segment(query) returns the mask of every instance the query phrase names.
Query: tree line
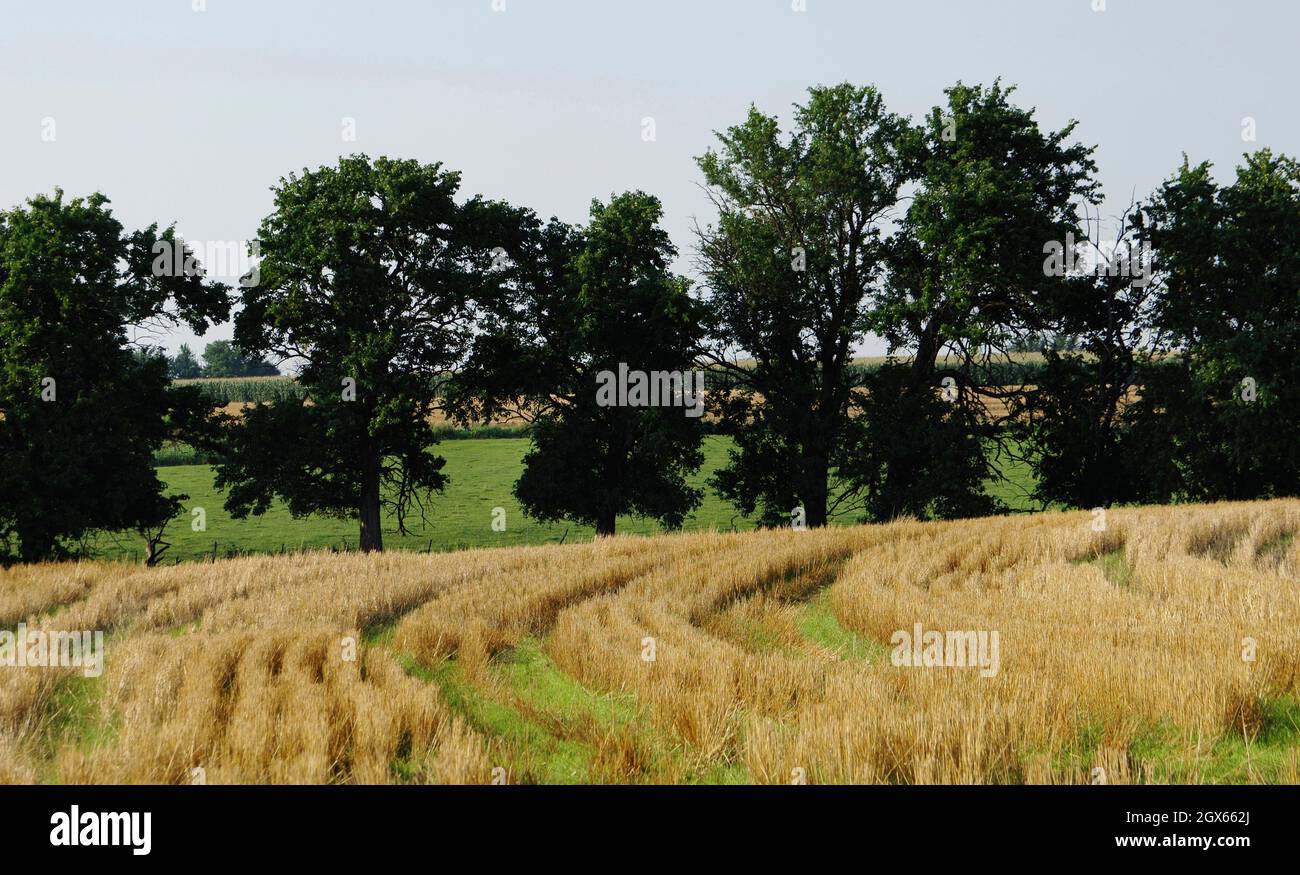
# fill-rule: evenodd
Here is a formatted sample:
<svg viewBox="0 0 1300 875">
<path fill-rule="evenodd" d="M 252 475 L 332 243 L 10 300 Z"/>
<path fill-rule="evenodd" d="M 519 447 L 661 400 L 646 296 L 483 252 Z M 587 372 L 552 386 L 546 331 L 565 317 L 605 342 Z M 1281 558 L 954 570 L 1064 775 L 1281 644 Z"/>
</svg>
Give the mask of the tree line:
<svg viewBox="0 0 1300 875">
<path fill-rule="evenodd" d="M 148 346 L 140 351 L 142 355 L 161 355 L 167 362 L 169 375 L 174 379 L 220 378 L 278 376 L 280 372 L 279 368 L 264 357 L 248 354 L 231 341 L 219 340 L 206 343 L 201 362 L 188 345 L 182 343 L 175 356 L 169 356 L 162 350 Z"/>
<path fill-rule="evenodd" d="M 659 199 L 636 190 L 593 201 L 586 223 L 572 225 L 502 201 L 460 196 L 461 175 L 436 163 L 359 155 L 281 178 L 257 234 L 258 282 L 231 288 L 194 271 L 158 272 L 151 254 L 177 242 L 174 227 L 125 231 L 102 196 L 38 195 L 0 218 L 0 551 L 11 562 L 77 555 L 96 531 L 137 531 L 153 549 L 187 497 L 166 494 L 151 461 L 163 440 L 183 440 L 210 453 L 228 511 L 238 519 L 283 502 L 292 514 L 358 519 L 362 550 L 382 550 L 385 509 L 404 533 L 454 475 L 436 453 L 435 413 L 465 424 L 514 415 L 531 422 L 531 443 L 513 493 L 529 516 L 577 521 L 610 535 L 620 514 L 642 515 L 677 528 L 704 497 L 687 479 L 703 464 L 704 418 L 689 415 L 694 373 L 726 387 L 703 392 L 709 421 L 734 444 L 709 486 L 762 524 L 823 526 L 833 519 L 947 518 L 1005 512 L 988 487 L 1011 458 L 1033 466 L 1037 502 L 1068 507 L 1299 495 L 1300 165 L 1265 148 L 1246 155 L 1227 185 L 1187 158 L 1151 194 L 1103 227 L 1094 148 L 1073 141 L 1074 123 L 1049 131 L 1000 83 L 949 87 L 944 100 L 919 121 L 890 112 L 877 89 L 846 84 L 811 88 L 787 127 L 755 106 L 696 160 L 716 217 L 695 229 L 696 281 L 678 274 Z M 139 327 L 183 323 L 199 334 L 234 315 L 236 356 L 294 364 L 303 397 L 230 415 L 213 410 L 196 387 L 169 383 L 169 362 L 130 340 Z M 1007 366 L 1029 349 L 1043 357 L 1032 384 L 1007 384 Z M 863 369 L 853 359 L 873 335 L 889 346 L 884 365 Z"/>
</svg>

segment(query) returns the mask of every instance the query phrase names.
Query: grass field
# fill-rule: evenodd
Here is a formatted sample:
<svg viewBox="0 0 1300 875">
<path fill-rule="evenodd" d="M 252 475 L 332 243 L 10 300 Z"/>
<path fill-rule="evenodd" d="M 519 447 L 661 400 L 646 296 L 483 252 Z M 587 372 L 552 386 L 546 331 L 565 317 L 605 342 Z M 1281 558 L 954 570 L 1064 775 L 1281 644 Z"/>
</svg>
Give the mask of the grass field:
<svg viewBox="0 0 1300 875">
<path fill-rule="evenodd" d="M 1054 513 L 949 522 L 604 539 L 590 543 L 417 554 L 260 556 L 148 569 L 113 563 L 27 565 L 0 571 L 0 628 L 105 631 L 108 652 L 99 677 L 67 667 L 0 670 L 0 782 L 240 782 L 369 783 L 467 782 L 870 783 L 1300 782 L 1300 539 L 1300 500 L 1111 510 L 1100 532 L 1089 512 Z M 930 661 L 902 666 L 893 643 L 917 625 L 944 635 L 997 634 L 996 658 Z"/>
<path fill-rule="evenodd" d="M 426 526 L 416 520 L 414 533 L 406 537 L 385 533 L 385 546 L 390 549 L 446 551 L 459 548 L 569 542 L 594 538 L 594 528 L 563 523 L 544 523 L 524 517 L 511 493 L 529 442 L 521 437 L 443 441 L 435 451 L 445 457 L 450 483 L 444 493 L 433 497 Z M 190 560 L 211 556 L 215 543 L 218 557 L 233 551 L 259 553 L 337 547 L 356 548 L 358 533 L 357 521 L 312 517 L 294 520 L 280 503 L 263 516 L 233 521 L 223 509 L 224 495 L 213 488 L 211 469 L 206 464 L 160 467 L 159 476 L 172 491 L 190 495 L 186 512 L 167 532 L 173 546 L 166 555 L 167 561 Z M 687 523 L 690 529 L 732 529 L 752 528 L 731 506 L 706 489 L 705 501 Z M 698 485 L 726 460 L 727 440 L 713 436 L 706 439 L 706 463 L 693 481 Z M 138 558 L 142 545 L 130 539 L 114 544 L 106 540 L 99 545 L 107 558 Z M 619 518 L 619 531 L 641 534 L 657 533 L 661 528 L 652 520 Z M 205 508 L 207 531 L 193 532 L 190 512 L 195 507 Z M 505 531 L 493 531 L 493 508 L 505 509 Z M 389 528 L 395 528 L 395 520 L 388 519 Z"/>
<path fill-rule="evenodd" d="M 384 535 L 387 549 L 444 551 L 463 548 L 584 541 L 594 538 L 594 528 L 566 523 L 544 523 L 524 517 L 511 493 L 529 443 L 526 438 L 478 438 L 467 440 L 447 440 L 437 445 L 436 452 L 447 459 L 445 470 L 452 480 L 444 493 L 433 498 L 426 526 L 417 522 L 411 536 Z M 160 477 L 172 492 L 190 495 L 184 514 L 169 527 L 167 538 L 173 545 L 164 556 L 167 562 L 194 560 L 241 553 L 267 553 L 308 549 L 356 547 L 358 534 L 356 521 L 312 517 L 296 520 L 278 503 L 265 516 L 233 521 L 223 509 L 224 495 L 214 490 L 211 469 L 205 465 L 177 465 L 158 468 Z M 727 531 L 752 529 L 754 524 L 706 487 L 703 503 L 685 523 L 685 531 Z M 1025 494 L 1031 473 L 1025 465 L 1009 468 L 1009 483 L 1000 483 L 991 490 L 1013 508 L 1026 508 Z M 708 477 L 726 462 L 730 439 L 719 436 L 705 437 L 705 464 L 691 481 L 703 488 Z M 137 539 L 104 537 L 96 544 L 103 558 L 139 561 L 143 547 Z M 618 531 L 633 534 L 653 534 L 662 531 L 656 521 L 626 517 L 618 519 Z M 193 531 L 191 509 L 203 507 L 206 517 L 206 531 Z M 493 508 L 505 509 L 506 530 L 493 531 Z M 853 517 L 845 514 L 839 522 L 854 522 Z"/>
</svg>

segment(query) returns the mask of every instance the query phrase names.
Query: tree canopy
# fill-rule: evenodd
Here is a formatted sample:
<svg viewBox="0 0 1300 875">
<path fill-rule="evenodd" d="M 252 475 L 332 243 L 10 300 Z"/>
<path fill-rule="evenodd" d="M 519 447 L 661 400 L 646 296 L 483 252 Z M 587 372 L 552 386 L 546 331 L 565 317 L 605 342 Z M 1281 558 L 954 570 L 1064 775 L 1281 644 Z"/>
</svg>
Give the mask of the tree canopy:
<svg viewBox="0 0 1300 875">
<path fill-rule="evenodd" d="M 433 164 L 356 155 L 331 166 L 287 177 L 274 190 L 275 211 L 262 222 L 258 237 L 261 252 L 260 283 L 242 291 L 243 308 L 236 317 L 236 343 L 250 354 L 302 361 L 297 379 L 306 392 L 299 402 L 256 407 L 225 426 L 216 484 L 231 491 L 226 506 L 236 518 L 265 512 L 278 496 L 296 517 L 313 513 L 359 520 L 361 550 L 383 549 L 381 507 L 390 507 L 402 532 L 410 513 L 422 513 L 428 497 L 445 486 L 444 460 L 429 451 L 437 441 L 429 417 L 441 406 L 446 384 L 467 357 L 479 312 L 501 293 L 503 251 L 520 236 L 527 212 L 476 197 L 458 204 L 459 174 Z"/>
<path fill-rule="evenodd" d="M 729 465 L 713 479 L 717 489 L 748 514 L 758 509 L 765 523 L 787 522 L 800 506 L 809 525 L 824 525 L 840 500 L 829 484 L 835 459 L 843 452 L 851 427 L 850 410 L 859 381 L 851 367 L 854 352 L 872 327 L 872 298 L 881 293 L 886 250 L 882 235 L 909 171 L 901 150 L 910 127 L 905 120 L 887 111 L 877 90 L 846 85 L 810 89 L 808 103 L 796 107 L 792 132 L 783 136 L 777 119 L 752 107 L 745 121 L 719 134 L 719 147 L 704 154 L 698 162 L 718 214 L 717 224 L 699 230 L 699 245 L 707 305 L 713 313 L 706 355 L 735 388 L 719 399 L 728 431 L 737 442 Z"/>
<path fill-rule="evenodd" d="M 220 340 L 207 343 L 203 354 L 204 364 L 201 375 L 208 377 L 231 377 L 276 376 L 280 373 L 278 367 L 262 357 L 248 354 L 236 344 L 230 341 Z"/>
<path fill-rule="evenodd" d="M 677 528 L 703 495 L 685 481 L 702 463 L 703 374 L 694 371 L 694 354 L 701 335 L 701 306 L 689 295 L 690 283 L 670 271 L 676 251 L 661 225 L 662 208 L 658 199 L 641 192 L 628 192 L 591 205 L 589 225 L 574 230 L 555 223 L 536 231 L 527 257 L 533 266 L 519 277 L 509 316 L 481 338 L 472 367 L 460 384 L 464 397 L 525 413 L 532 422 L 531 445 L 513 492 L 527 514 L 545 520 L 567 519 L 594 526 L 599 535 L 614 534 L 617 515 L 630 514 L 656 518 L 669 528 Z M 644 397 L 637 397 L 637 384 L 643 385 Z"/>
<path fill-rule="evenodd" d="M 152 563 L 185 496 L 167 494 L 152 465 L 164 441 L 185 441 L 215 457 L 215 482 L 237 520 L 283 503 L 295 517 L 317 514 L 358 520 L 361 549 L 382 550 L 385 510 L 403 533 L 448 481 L 433 417 L 471 424 L 515 415 L 528 421 L 530 445 L 512 492 L 528 515 L 614 531 L 620 514 L 680 527 L 703 497 L 690 480 L 702 465 L 706 430 L 730 437 L 728 461 L 708 482 L 719 495 L 764 525 L 972 516 L 1006 510 L 990 487 L 1014 463 L 1032 467 L 1031 499 L 1046 507 L 1300 495 L 1300 163 L 1266 148 L 1246 155 L 1230 181 L 1187 159 L 1147 199 L 1134 201 L 1104 241 L 1094 148 L 1074 141 L 1075 123 L 1048 131 L 997 82 L 946 88 L 944 100 L 917 122 L 890 112 L 877 89 L 847 84 L 813 87 L 786 123 L 754 106 L 696 161 L 716 217 L 696 229 L 698 284 L 678 274 L 660 200 L 639 190 L 592 201 L 585 226 L 571 225 L 498 200 L 460 196 L 461 175 L 436 163 L 355 155 L 280 179 L 257 235 L 258 268 L 241 286 L 233 340 L 207 343 L 201 363 L 187 344 L 170 360 L 157 344 L 159 330 L 184 322 L 197 334 L 230 317 L 231 289 L 209 281 L 172 228 L 123 229 L 102 194 L 69 199 L 56 189 L 0 215 L 0 562 L 82 555 L 99 532 L 138 534 Z M 276 374 L 276 361 L 299 367 L 294 398 L 221 414 L 196 387 L 170 384 L 174 378 Z M 855 360 L 873 338 L 888 346 L 882 363 Z"/>
<path fill-rule="evenodd" d="M 68 199 L 58 190 L 0 214 L 0 459 L 0 558 L 32 561 L 84 553 L 83 540 L 96 531 L 136 531 L 145 536 L 150 560 L 154 559 L 158 532 L 178 511 L 185 495 L 167 495 L 153 468 L 153 453 L 173 431 L 172 417 L 185 420 L 200 401 L 196 393 L 169 388 L 166 358 L 134 348 L 130 335 L 182 320 L 198 333 L 229 315 L 228 288 L 195 275 L 156 275 L 152 268 L 154 244 L 175 239 L 174 231 L 154 226 L 128 233 L 114 217 L 103 194 Z"/>
</svg>

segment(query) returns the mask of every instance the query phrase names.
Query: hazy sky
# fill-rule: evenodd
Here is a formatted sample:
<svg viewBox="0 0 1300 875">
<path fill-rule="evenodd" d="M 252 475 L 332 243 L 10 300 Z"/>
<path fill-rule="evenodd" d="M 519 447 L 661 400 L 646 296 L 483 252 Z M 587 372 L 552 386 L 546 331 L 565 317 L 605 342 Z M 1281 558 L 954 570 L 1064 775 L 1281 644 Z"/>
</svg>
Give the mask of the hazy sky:
<svg viewBox="0 0 1300 875">
<path fill-rule="evenodd" d="M 1112 211 L 1148 192 L 1176 168 L 1184 151 L 1228 175 L 1242 152 L 1265 146 L 1293 154 L 1300 150 L 1300 121 L 1295 98 L 1300 5 L 1290 0 L 1106 0 L 1104 12 L 1093 11 L 1095 0 L 807 0 L 801 13 L 790 0 L 371 0 L 364 2 L 288 0 L 103 0 L 20 2 L 0 3 L 0 208 L 61 185 L 70 195 L 102 190 L 127 228 L 176 221 L 187 239 L 220 241 L 249 239 L 270 207 L 269 187 L 282 175 L 354 152 L 437 161 L 464 172 L 462 193 L 499 197 L 572 222 L 584 221 L 591 198 L 637 187 L 660 196 L 684 272 L 690 268 L 692 218 L 711 219 L 693 159 L 713 143 L 712 132 L 740 121 L 750 102 L 784 117 L 809 85 L 847 80 L 879 86 L 890 110 L 918 117 L 941 100 L 943 88 L 957 81 L 988 83 L 998 76 L 1019 86 L 1018 102 L 1037 107 L 1040 123 L 1053 129 L 1078 118 L 1078 139 L 1100 146 L 1096 155 Z M 1243 117 L 1255 119 L 1257 142 L 1242 141 Z M 654 118 L 656 139 L 642 141 L 642 119 Z M 343 141 L 344 118 L 355 119 L 356 142 Z M 171 349 L 192 337 L 179 331 L 165 340 Z M 204 339 L 230 337 L 228 323 Z"/>
</svg>

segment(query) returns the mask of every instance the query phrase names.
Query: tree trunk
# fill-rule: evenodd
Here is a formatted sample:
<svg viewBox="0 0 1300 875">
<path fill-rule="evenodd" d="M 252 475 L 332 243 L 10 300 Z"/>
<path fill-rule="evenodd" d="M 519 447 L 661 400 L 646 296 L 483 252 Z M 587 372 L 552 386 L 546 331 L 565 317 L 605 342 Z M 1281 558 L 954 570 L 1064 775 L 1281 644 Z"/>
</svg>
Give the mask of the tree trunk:
<svg viewBox="0 0 1300 875">
<path fill-rule="evenodd" d="M 19 554 L 24 563 L 35 563 L 50 560 L 54 552 L 55 540 L 52 536 L 47 536 L 43 533 L 39 535 L 27 533 L 22 533 L 19 538 L 20 544 Z"/>
<path fill-rule="evenodd" d="M 359 545 L 362 552 L 383 552 L 383 545 L 380 496 L 380 459 L 377 447 L 368 444 L 362 460 L 362 487 L 359 510 L 360 528 Z"/>
<path fill-rule="evenodd" d="M 932 386 L 937 368 L 936 361 L 943 339 L 940 332 L 942 321 L 948 310 L 946 304 L 935 313 L 924 327 L 918 340 L 917 351 L 912 366 L 913 386 L 918 387 Z"/>
<path fill-rule="evenodd" d="M 145 563 L 146 567 L 155 567 L 163 554 L 172 545 L 162 540 L 162 531 L 159 531 L 156 535 L 148 533 L 144 534 L 145 548 Z"/>
<path fill-rule="evenodd" d="M 614 510 L 610 509 L 603 509 L 599 511 L 596 523 L 596 533 L 597 537 L 607 537 L 615 534 L 616 522 L 616 514 Z"/>
<path fill-rule="evenodd" d="M 937 307 L 924 326 L 918 338 L 916 354 L 911 366 L 910 385 L 903 388 L 900 403 L 909 404 L 908 393 L 915 393 L 915 397 L 932 398 L 938 386 L 937 379 L 938 372 L 937 357 L 945 341 L 942 329 L 944 320 L 950 316 L 951 308 L 947 303 Z M 910 488 L 919 478 L 919 460 L 906 451 L 894 451 L 886 462 L 886 477 L 879 505 L 883 506 L 883 514 L 878 521 L 884 522 L 897 518 L 905 512 L 904 497 Z"/>
<path fill-rule="evenodd" d="M 828 525 L 828 464 L 824 454 L 815 453 L 806 457 L 804 462 L 805 486 L 800 497 L 804 508 L 806 525 L 810 528 L 819 528 Z"/>
</svg>

